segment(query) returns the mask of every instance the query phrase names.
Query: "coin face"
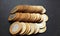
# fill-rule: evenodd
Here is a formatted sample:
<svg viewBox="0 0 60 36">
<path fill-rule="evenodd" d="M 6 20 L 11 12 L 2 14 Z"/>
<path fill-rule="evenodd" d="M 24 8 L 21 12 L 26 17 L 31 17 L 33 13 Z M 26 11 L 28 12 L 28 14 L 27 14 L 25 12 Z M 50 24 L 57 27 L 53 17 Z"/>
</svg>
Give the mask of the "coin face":
<svg viewBox="0 0 60 36">
<path fill-rule="evenodd" d="M 35 30 L 34 25 L 35 24 L 29 23 L 30 25 L 30 32 L 26 35 L 30 35 L 33 34 Z"/>
<path fill-rule="evenodd" d="M 12 24 L 9 29 L 11 34 L 14 34 L 12 35 L 19 33 L 21 31 L 22 27 L 22 26 L 19 22 L 16 22 L 12 23 Z"/>
<path fill-rule="evenodd" d="M 22 27 L 22 29 L 20 33 L 18 34 L 22 35 L 26 30 L 26 24 L 22 22 L 21 21 Z"/>
<path fill-rule="evenodd" d="M 48 16 L 46 14 L 42 14 L 43 21 L 48 21 Z"/>
<path fill-rule="evenodd" d="M 43 27 L 45 28 L 40 28 L 39 33 L 44 33 L 46 31 L 47 27 Z"/>
</svg>

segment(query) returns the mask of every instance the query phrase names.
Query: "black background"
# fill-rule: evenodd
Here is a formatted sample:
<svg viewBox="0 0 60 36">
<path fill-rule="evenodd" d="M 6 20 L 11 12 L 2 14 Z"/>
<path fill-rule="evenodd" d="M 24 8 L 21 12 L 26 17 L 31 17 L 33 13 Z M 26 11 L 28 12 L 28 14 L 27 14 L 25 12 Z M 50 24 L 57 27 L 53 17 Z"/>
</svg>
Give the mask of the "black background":
<svg viewBox="0 0 60 36">
<path fill-rule="evenodd" d="M 47 23 L 47 31 L 45 33 L 41 34 L 31 35 L 32 36 L 60 36 L 60 0 L 0 0 L 0 36 L 11 36 L 9 32 L 9 28 L 10 24 L 8 21 L 8 17 L 10 13 L 10 11 L 14 6 L 23 4 L 32 5 L 42 5 L 47 9 L 46 13 L 49 17 L 49 21 Z"/>
</svg>

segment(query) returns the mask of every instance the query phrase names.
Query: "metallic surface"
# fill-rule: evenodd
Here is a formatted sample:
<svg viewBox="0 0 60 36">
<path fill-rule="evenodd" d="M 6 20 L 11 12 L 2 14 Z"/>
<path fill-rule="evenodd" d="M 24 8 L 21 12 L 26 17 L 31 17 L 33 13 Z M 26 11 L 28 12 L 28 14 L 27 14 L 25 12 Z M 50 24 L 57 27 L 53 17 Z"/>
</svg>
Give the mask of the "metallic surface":
<svg viewBox="0 0 60 36">
<path fill-rule="evenodd" d="M 60 36 L 60 0 L 0 0 L 0 36 L 11 36 L 9 32 L 10 23 L 8 21 L 8 17 L 10 13 L 10 10 L 17 5 L 23 4 L 34 5 L 41 5 L 45 6 L 45 7 L 47 10 L 46 14 L 48 15 L 49 19 L 47 23 L 47 31 L 45 33 L 41 34 L 31 35 L 32 36 Z"/>
</svg>

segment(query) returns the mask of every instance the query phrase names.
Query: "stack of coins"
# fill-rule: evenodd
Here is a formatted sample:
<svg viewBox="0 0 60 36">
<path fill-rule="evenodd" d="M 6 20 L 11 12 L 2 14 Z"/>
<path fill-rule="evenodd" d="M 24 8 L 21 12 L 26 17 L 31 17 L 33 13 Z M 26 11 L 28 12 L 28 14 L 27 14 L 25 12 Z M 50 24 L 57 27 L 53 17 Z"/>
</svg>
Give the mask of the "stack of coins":
<svg viewBox="0 0 60 36">
<path fill-rule="evenodd" d="M 38 6 L 30 5 L 19 5 L 17 6 L 12 9 L 8 18 L 8 21 L 11 21 L 9 22 L 14 21 L 11 25 L 9 29 L 10 33 L 13 35 L 18 35 L 16 34 L 21 35 L 28 35 L 40 33 L 44 33 L 46 31 L 47 27 L 46 28 L 46 23 L 48 20 L 48 16 L 44 13 L 46 13 L 46 9 L 42 6 Z"/>
<path fill-rule="evenodd" d="M 42 14 L 36 13 L 38 14 L 34 13 L 14 13 L 16 14 L 11 14 L 8 19 L 10 21 L 19 21 L 24 22 L 22 21 L 27 22 L 36 22 L 40 21 L 42 16 L 40 15 Z"/>
<path fill-rule="evenodd" d="M 23 22 L 15 22 L 11 24 L 10 29 L 10 33 L 14 35 L 16 34 L 23 35 L 29 35 L 33 34 L 42 33 L 46 31 L 46 22 L 36 23 L 29 23 L 25 22 L 27 23 Z"/>
</svg>

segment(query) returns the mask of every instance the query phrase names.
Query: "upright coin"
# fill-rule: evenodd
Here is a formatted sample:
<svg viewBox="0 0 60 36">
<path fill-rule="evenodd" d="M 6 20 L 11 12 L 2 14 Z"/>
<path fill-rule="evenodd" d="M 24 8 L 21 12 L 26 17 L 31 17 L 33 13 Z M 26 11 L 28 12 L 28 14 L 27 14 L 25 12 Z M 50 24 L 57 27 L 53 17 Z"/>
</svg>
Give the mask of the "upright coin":
<svg viewBox="0 0 60 36">
<path fill-rule="evenodd" d="M 33 24 L 35 25 L 35 30 L 34 34 L 37 34 L 39 31 L 39 27 L 37 23 Z"/>
<path fill-rule="evenodd" d="M 35 29 L 34 24 L 30 23 L 30 29 L 31 29 L 29 33 L 26 35 L 30 35 L 34 33 Z"/>
<path fill-rule="evenodd" d="M 41 5 L 42 11 L 41 13 L 43 13 L 41 14 L 46 13 L 46 9 L 42 6 Z"/>
<path fill-rule="evenodd" d="M 36 20 L 39 22 L 41 19 L 41 15 L 38 13 L 36 13 Z"/>
<path fill-rule="evenodd" d="M 16 14 L 10 14 L 10 16 L 8 18 L 9 21 L 14 21 L 18 20 L 19 16 L 19 13 L 14 13 Z"/>
<path fill-rule="evenodd" d="M 31 13 L 30 21 L 32 22 L 37 21 L 36 18 L 37 17 L 34 12 L 32 15 Z"/>
<path fill-rule="evenodd" d="M 28 23 L 26 23 L 26 31 L 22 34 L 24 35 L 25 33 L 25 35 L 29 33 L 30 31 L 30 24 Z"/>
<path fill-rule="evenodd" d="M 22 29 L 20 33 L 18 34 L 22 35 L 23 35 L 23 34 L 26 30 L 26 24 L 22 22 L 19 24 L 22 24 Z"/>
<path fill-rule="evenodd" d="M 46 14 L 42 14 L 43 21 L 48 21 L 48 16 Z"/>
<path fill-rule="evenodd" d="M 18 22 L 13 22 L 15 23 L 12 23 L 9 29 L 10 33 L 14 35 L 15 34 L 19 33 L 21 30 L 22 29 L 22 25 Z"/>
<path fill-rule="evenodd" d="M 46 27 L 46 22 L 44 21 L 40 23 L 37 23 L 39 27 L 39 28 L 43 28 Z"/>
<path fill-rule="evenodd" d="M 46 31 L 47 27 L 43 27 L 45 28 L 41 28 L 39 31 L 39 33 L 44 33 Z"/>
<path fill-rule="evenodd" d="M 21 10 L 24 11 L 25 10 L 24 6 L 25 5 L 21 6 L 23 5 L 18 5 L 14 7 L 10 12 L 12 15 L 12 13 L 16 13 L 17 11 L 20 12 L 21 12 Z M 23 10 L 23 9 L 24 9 L 24 10 Z"/>
</svg>

